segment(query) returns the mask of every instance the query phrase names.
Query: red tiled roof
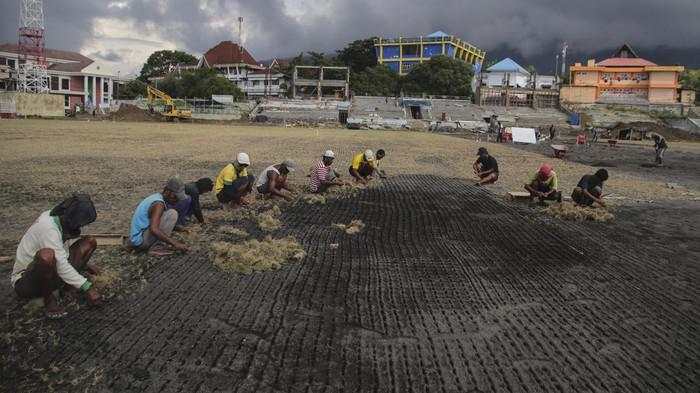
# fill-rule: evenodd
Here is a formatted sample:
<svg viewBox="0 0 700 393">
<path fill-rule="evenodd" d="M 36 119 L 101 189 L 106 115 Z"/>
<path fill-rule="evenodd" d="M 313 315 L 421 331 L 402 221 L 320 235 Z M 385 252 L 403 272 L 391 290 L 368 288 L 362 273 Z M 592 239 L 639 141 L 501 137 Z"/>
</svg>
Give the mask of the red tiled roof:
<svg viewBox="0 0 700 393">
<path fill-rule="evenodd" d="M 206 52 L 204 56 L 209 66 L 212 67 L 219 64 L 232 64 L 243 63 L 255 66 L 258 65 L 255 60 L 246 49 L 230 41 L 223 41 L 218 44 Z"/>
<path fill-rule="evenodd" d="M 609 58 L 598 63 L 596 65 L 600 66 L 611 67 L 637 67 L 652 66 L 656 66 L 657 64 L 642 58 L 628 58 L 612 57 L 614 58 Z"/>
<path fill-rule="evenodd" d="M 47 59 L 56 59 L 70 61 L 70 63 L 54 63 L 49 66 L 49 70 L 69 72 L 79 72 L 93 62 L 93 60 L 79 53 L 75 52 L 52 49 L 45 49 L 45 55 Z M 0 51 L 12 53 L 19 53 L 18 44 L 0 44 Z"/>
</svg>

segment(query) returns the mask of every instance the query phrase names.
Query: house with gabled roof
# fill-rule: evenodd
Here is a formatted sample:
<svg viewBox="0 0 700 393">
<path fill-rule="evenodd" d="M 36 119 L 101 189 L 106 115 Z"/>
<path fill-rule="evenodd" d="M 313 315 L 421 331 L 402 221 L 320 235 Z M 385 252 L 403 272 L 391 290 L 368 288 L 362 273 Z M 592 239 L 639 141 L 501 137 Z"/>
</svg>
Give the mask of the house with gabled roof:
<svg viewBox="0 0 700 393">
<path fill-rule="evenodd" d="M 118 78 L 108 66 L 76 52 L 52 49 L 44 49 L 48 68 L 50 94 L 62 95 L 64 99 L 64 109 L 68 111 L 73 109 L 77 106 L 88 109 L 110 109 L 113 99 L 113 90 Z M 6 77 L 0 80 L 0 90 L 12 90 L 18 67 L 18 44 L 0 44 L 0 66 L 7 70 Z"/>
<path fill-rule="evenodd" d="M 662 66 L 641 57 L 637 53 L 629 44 L 623 44 L 610 58 L 597 62 L 593 59 L 588 60 L 586 64 L 576 63 L 570 67 L 570 84 L 561 88 L 561 100 L 568 103 L 583 104 L 601 103 L 608 104 L 634 104 L 638 105 L 655 104 L 675 104 L 680 102 L 681 93 L 680 76 L 684 70 L 683 66 L 676 65 L 668 66 Z"/>
<path fill-rule="evenodd" d="M 235 84 L 248 96 L 278 96 L 285 93 L 286 77 L 279 69 L 278 62 L 274 61 L 267 65 L 257 62 L 249 52 L 242 46 L 231 41 L 223 41 L 210 49 L 201 57 L 196 67 L 201 68 L 212 68 Z"/>
</svg>

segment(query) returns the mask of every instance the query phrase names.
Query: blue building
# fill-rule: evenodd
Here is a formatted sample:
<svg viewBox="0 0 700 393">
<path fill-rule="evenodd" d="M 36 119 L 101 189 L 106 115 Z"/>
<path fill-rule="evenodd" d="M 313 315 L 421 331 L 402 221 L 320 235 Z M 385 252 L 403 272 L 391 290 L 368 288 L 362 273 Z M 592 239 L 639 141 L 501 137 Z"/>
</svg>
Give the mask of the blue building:
<svg viewBox="0 0 700 393">
<path fill-rule="evenodd" d="M 414 65 L 430 60 L 433 56 L 443 55 L 466 62 L 474 66 L 475 72 L 479 72 L 485 57 L 486 52 L 454 36 L 445 33 L 440 30 L 429 35 L 420 37 L 387 39 L 381 38 L 375 39 L 374 45 L 378 63 L 387 65 L 392 70 L 402 75 L 407 74 Z"/>
</svg>

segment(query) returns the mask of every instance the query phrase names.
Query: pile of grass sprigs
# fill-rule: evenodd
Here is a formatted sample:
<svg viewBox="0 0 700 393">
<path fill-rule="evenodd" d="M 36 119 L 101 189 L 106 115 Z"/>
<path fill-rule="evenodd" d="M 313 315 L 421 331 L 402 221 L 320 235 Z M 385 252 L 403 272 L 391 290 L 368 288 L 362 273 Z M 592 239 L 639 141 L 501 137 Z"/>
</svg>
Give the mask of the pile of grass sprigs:
<svg viewBox="0 0 700 393">
<path fill-rule="evenodd" d="M 364 222 L 358 219 L 354 219 L 348 224 L 344 224 L 340 223 L 332 224 L 333 227 L 339 229 L 343 231 L 349 235 L 353 235 L 361 232 L 365 227 Z"/>
<path fill-rule="evenodd" d="M 288 261 L 300 261 L 307 255 L 303 249 L 293 237 L 289 237 L 278 239 L 274 239 L 268 236 L 261 240 L 253 239 L 236 243 L 222 242 L 216 242 L 212 244 L 212 256 L 214 261 L 214 265 L 224 271 L 233 272 L 249 273 L 256 271 L 275 270 L 280 268 L 282 264 Z"/>
<path fill-rule="evenodd" d="M 614 219 L 614 215 L 608 210 L 604 208 L 581 207 L 570 203 L 558 203 L 545 208 L 543 211 L 547 214 L 556 218 L 571 221 L 587 221 L 606 222 Z"/>
</svg>

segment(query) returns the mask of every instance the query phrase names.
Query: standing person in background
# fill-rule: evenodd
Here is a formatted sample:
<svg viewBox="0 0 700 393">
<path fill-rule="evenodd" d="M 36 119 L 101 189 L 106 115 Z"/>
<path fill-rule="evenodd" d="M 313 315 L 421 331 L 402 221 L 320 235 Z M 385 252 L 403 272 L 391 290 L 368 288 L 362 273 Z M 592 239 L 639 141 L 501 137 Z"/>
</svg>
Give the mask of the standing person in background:
<svg viewBox="0 0 700 393">
<path fill-rule="evenodd" d="M 653 132 L 648 136 L 654 141 L 655 155 L 655 163 L 659 166 L 663 165 L 663 161 L 664 155 L 668 147 L 665 138 L 657 133 Z"/>
<path fill-rule="evenodd" d="M 478 176 L 480 180 L 474 185 L 479 186 L 495 183 L 498 179 L 499 175 L 499 170 L 497 160 L 489 154 L 486 148 L 480 147 L 477 153 L 478 158 L 473 165 L 474 174 Z"/>
<path fill-rule="evenodd" d="M 228 204 L 232 207 L 247 204 L 244 198 L 250 193 L 255 182 L 254 176 L 247 173 L 247 169 L 250 165 L 250 159 L 247 153 L 239 152 L 237 156 L 236 160 L 224 167 L 217 176 L 214 189 L 218 201 L 224 205 Z"/>
<path fill-rule="evenodd" d="M 95 275 L 99 274 L 99 269 L 87 264 L 97 245 L 95 239 L 87 236 L 80 239 L 81 228 L 95 221 L 97 213 L 89 196 L 85 194 L 76 194 L 52 209 L 41 214 L 23 236 L 18 246 L 11 278 L 12 285 L 17 295 L 24 299 L 43 298 L 46 316 L 53 319 L 63 317 L 66 313 L 53 293 L 56 289 L 84 292 L 89 305 L 98 305 L 102 298 L 90 280 L 80 273 L 85 272 Z M 68 247 L 67 241 L 80 238 Z"/>
<path fill-rule="evenodd" d="M 310 179 L 309 188 L 312 193 L 321 193 L 326 191 L 329 187 L 343 184 L 335 170 L 331 167 L 335 157 L 334 151 L 326 150 L 323 155 L 313 166 L 310 173 Z"/>
<path fill-rule="evenodd" d="M 549 130 L 550 140 L 554 140 L 556 135 L 556 130 L 553 124 L 551 126 L 550 124 Z"/>
<path fill-rule="evenodd" d="M 591 206 L 595 203 L 602 207 L 607 207 L 603 200 L 603 183 L 608 180 L 609 175 L 606 169 L 599 169 L 594 175 L 585 175 L 581 178 L 576 187 L 573 191 L 571 196 L 574 203 L 580 206 Z"/>
</svg>

